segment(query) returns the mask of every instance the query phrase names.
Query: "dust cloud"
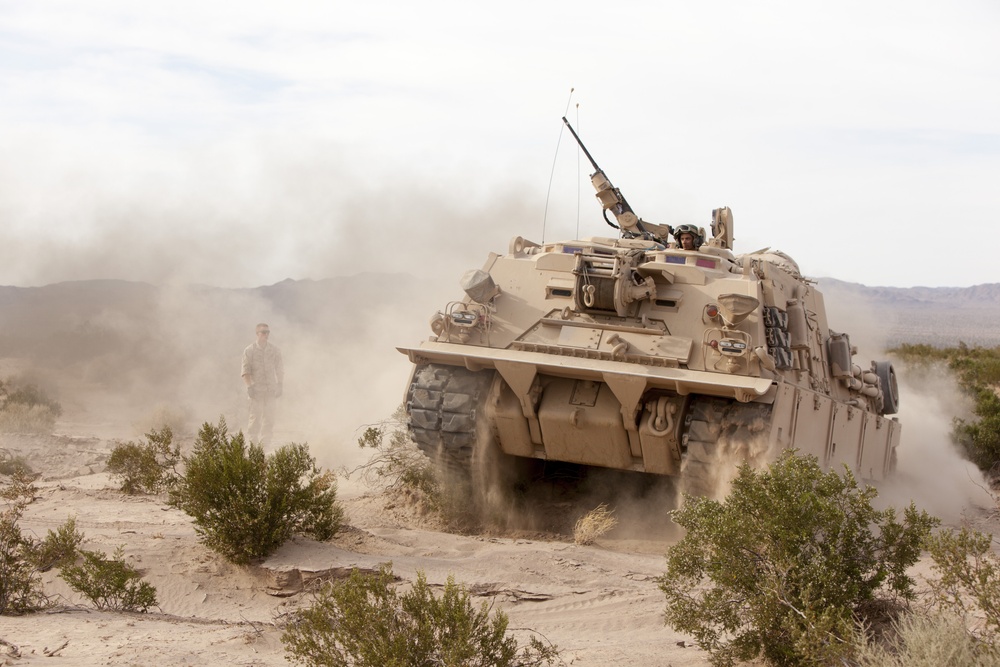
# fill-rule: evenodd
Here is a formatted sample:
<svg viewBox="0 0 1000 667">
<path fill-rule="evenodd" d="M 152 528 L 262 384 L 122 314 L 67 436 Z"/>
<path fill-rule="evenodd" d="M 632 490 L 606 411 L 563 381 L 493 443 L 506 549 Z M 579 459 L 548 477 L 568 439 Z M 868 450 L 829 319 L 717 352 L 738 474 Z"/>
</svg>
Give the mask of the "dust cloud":
<svg viewBox="0 0 1000 667">
<path fill-rule="evenodd" d="M 241 350 L 253 341 L 254 326 L 261 321 L 271 324 L 273 343 L 282 350 L 286 371 L 284 396 L 279 400 L 275 442 L 306 442 L 323 467 L 350 465 L 358 454 L 353 433 L 363 424 L 382 420 L 400 404 L 411 364 L 394 346 L 415 344 L 428 333 L 428 313 L 440 307 L 427 282 L 401 275 L 361 276 L 318 282 L 290 282 L 267 288 L 232 290 L 203 287 L 142 287 L 142 302 L 128 304 L 115 291 L 129 283 L 80 282 L 71 284 L 69 294 L 58 294 L 38 305 L 58 312 L 55 317 L 33 318 L 25 312 L 11 313 L 18 327 L 0 327 L 0 338 L 8 356 L 16 357 L 20 374 L 42 385 L 60 401 L 65 411 L 56 428 L 65 434 L 132 439 L 166 422 L 183 438 L 190 439 L 200 424 L 224 418 L 232 432 L 245 428 L 247 399 L 240 373 Z M 33 290 L 37 302 L 52 291 L 67 291 L 58 286 Z M 79 301 L 90 301 L 88 308 L 78 308 Z"/>
<path fill-rule="evenodd" d="M 462 501 L 476 530 L 488 533 L 495 532 L 508 536 L 573 535 L 576 521 L 602 505 L 606 506 L 618 523 L 605 536 L 620 545 L 629 542 L 629 550 L 660 553 L 664 544 L 679 537 L 680 529 L 671 521 L 670 512 L 680 501 L 680 489 L 676 479 L 663 476 L 557 462 L 505 456 L 494 451 L 491 456 L 479 458 L 474 465 L 473 487 Z"/>
<path fill-rule="evenodd" d="M 989 490 L 989 485 L 976 465 L 964 459 L 951 441 L 952 417 L 968 418 L 971 414 L 971 400 L 962 394 L 947 369 L 940 366 L 926 369 L 910 368 L 895 361 L 900 383 L 901 402 L 898 417 L 903 426 L 896 476 L 879 487 L 880 497 L 899 508 L 912 502 L 951 525 L 996 507 L 997 502 Z"/>
<path fill-rule="evenodd" d="M 462 293 L 457 283 L 465 270 L 481 267 L 490 252 L 504 252 L 512 235 L 536 236 L 542 231 L 543 194 L 517 188 L 485 191 L 457 164 L 453 173 L 423 173 L 413 165 L 390 165 L 343 144 L 277 133 L 267 136 L 235 136 L 198 145 L 157 146 L 140 137 L 118 137 L 114 143 L 74 136 L 7 138 L 0 173 L 7 186 L 0 191 L 0 283 L 22 287 L 0 287 L 0 360 L 50 389 L 64 405 L 61 429 L 132 439 L 164 420 L 190 434 L 203 422 L 225 418 L 232 432 L 246 426 L 246 394 L 239 372 L 240 356 L 258 322 L 268 322 L 286 365 L 285 395 L 279 402 L 275 439 L 307 443 L 322 466 L 356 464 L 355 433 L 361 426 L 387 418 L 401 402 L 411 365 L 395 346 L 417 344 L 429 335 L 429 316 Z"/>
<path fill-rule="evenodd" d="M 962 457 L 950 438 L 953 417 L 968 417 L 971 412 L 970 400 L 962 395 L 950 373 L 943 367 L 911 367 L 900 360 L 891 358 L 887 352 L 887 314 L 854 295 L 832 293 L 825 296 L 830 328 L 835 331 L 848 333 L 852 344 L 859 348 L 854 362 L 868 369 L 870 360 L 891 360 L 894 366 L 899 384 L 899 412 L 895 416 L 902 424 L 901 442 L 898 449 L 897 472 L 893 478 L 878 484 L 880 504 L 902 508 L 911 502 L 948 523 L 955 523 L 970 515 L 996 506 L 996 502 L 988 490 L 989 486 L 976 466 Z"/>
</svg>

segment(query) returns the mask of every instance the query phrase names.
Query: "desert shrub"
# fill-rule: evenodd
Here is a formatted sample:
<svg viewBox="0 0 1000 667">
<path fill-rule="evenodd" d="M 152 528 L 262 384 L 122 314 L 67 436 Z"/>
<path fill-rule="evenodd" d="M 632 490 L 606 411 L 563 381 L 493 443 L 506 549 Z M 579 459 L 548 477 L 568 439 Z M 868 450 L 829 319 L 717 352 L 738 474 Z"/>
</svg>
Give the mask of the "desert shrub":
<svg viewBox="0 0 1000 667">
<path fill-rule="evenodd" d="M 491 495 L 492 491 L 500 490 L 502 495 L 505 491 L 502 485 L 493 485 L 500 477 L 474 479 L 467 471 L 436 464 L 417 446 L 408 433 L 405 406 L 400 404 L 391 417 L 377 424 L 366 426 L 357 441 L 360 447 L 371 451 L 370 459 L 347 474 L 352 475 L 360 473 L 364 482 L 372 487 L 400 493 L 420 511 L 432 512 L 446 529 L 462 533 L 479 530 L 485 525 L 501 525 L 510 517 L 496 504 L 501 496 Z M 482 461 L 481 470 L 488 471 L 491 476 L 504 470 L 504 464 L 498 459 Z M 488 456 L 496 456 L 499 452 L 488 449 L 482 453 Z"/>
<path fill-rule="evenodd" d="M 10 474 L 9 479 L 3 487 L 0 487 L 0 497 L 15 505 L 23 506 L 28 504 L 33 501 L 38 489 L 33 483 L 37 476 L 26 467 L 16 466 Z"/>
<path fill-rule="evenodd" d="M 173 433 L 169 426 L 165 426 L 158 430 L 152 430 L 146 434 L 146 442 L 133 442 L 117 443 L 110 454 L 107 464 L 107 468 L 112 477 L 121 482 L 121 491 L 128 494 L 156 493 L 163 489 L 173 486 L 177 478 L 176 467 L 180 460 L 180 446 L 172 445 Z"/>
<path fill-rule="evenodd" d="M 11 476 L 20 471 L 31 475 L 32 471 L 26 459 L 22 456 L 16 455 L 5 449 L 0 449 L 0 475 Z"/>
<path fill-rule="evenodd" d="M 55 427 L 56 416 L 47 406 L 30 406 L 22 404 L 12 404 L 0 408 L 0 432 L 15 433 L 51 433 Z"/>
<path fill-rule="evenodd" d="M 124 547 L 118 547 L 112 558 L 107 558 L 101 553 L 84 550 L 80 551 L 83 561 L 81 565 L 71 565 L 63 568 L 59 574 L 69 586 L 89 599 L 98 610 L 144 612 L 156 604 L 156 588 L 147 582 L 143 581 L 138 571 L 124 560 Z"/>
<path fill-rule="evenodd" d="M 31 477 L 22 469 L 18 469 L 0 490 L 0 495 L 5 501 L 0 513 L 0 615 L 17 615 L 37 610 L 45 606 L 46 600 L 41 588 L 41 582 L 34 559 L 35 552 L 33 540 L 23 534 L 18 523 L 27 504 L 32 500 L 35 488 L 31 483 Z"/>
<path fill-rule="evenodd" d="M 84 537 L 77 529 L 75 517 L 70 517 L 55 531 L 49 530 L 46 536 L 42 541 L 35 545 L 32 559 L 37 568 L 43 572 L 55 567 L 64 567 L 74 564 L 79 554 L 79 547 Z"/>
<path fill-rule="evenodd" d="M 608 510 L 606 504 L 602 504 L 578 519 L 574 527 L 574 540 L 577 545 L 590 545 L 598 538 L 616 526 L 619 521 L 613 515 L 613 510 Z"/>
<path fill-rule="evenodd" d="M 287 444 L 267 456 L 260 445 L 246 442 L 241 432 L 233 436 L 228 434 L 225 419 L 216 426 L 206 423 L 200 428 L 191 457 L 184 457 L 185 470 L 171 490 L 171 504 L 193 517 L 197 531 L 205 544 L 234 563 L 243 564 L 266 558 L 298 531 L 322 541 L 329 539 L 339 530 L 344 512 L 336 500 L 336 483 L 332 473 L 319 471 L 305 444 Z"/>
<path fill-rule="evenodd" d="M 933 561 L 932 568 L 936 575 L 928 580 L 936 604 L 946 611 L 965 617 L 981 618 L 977 634 L 988 643 L 995 644 L 1000 634 L 1000 558 L 991 548 L 992 536 L 963 527 L 959 532 L 952 529 L 942 530 L 928 539 L 926 546 Z"/>
<path fill-rule="evenodd" d="M 31 540 L 23 535 L 18 524 L 23 506 L 14 504 L 0 511 L 0 615 L 17 615 L 37 610 L 45 605 L 45 599 L 42 593 L 40 577 L 33 563 L 33 546 Z"/>
<path fill-rule="evenodd" d="M 515 638 L 507 635 L 508 620 L 501 610 L 493 613 L 485 602 L 477 609 L 472 605 L 469 592 L 449 577 L 441 595 L 435 598 L 422 571 L 409 591 L 400 594 L 393 585 L 392 565 L 383 565 L 376 574 L 363 574 L 355 569 L 348 579 L 326 585 L 319 591 L 310 607 L 298 612 L 283 632 L 282 640 L 293 661 L 309 666 L 346 667 L 375 667 L 421 665 L 439 665 L 453 667 L 509 667 L 550 664 L 559 657 L 557 648 L 532 637 L 528 646 L 521 648 Z"/>
<path fill-rule="evenodd" d="M 886 646 L 872 643 L 860 647 L 855 663 L 860 667 L 941 667 L 945 666 L 978 667 L 995 667 L 1000 663 L 995 648 L 978 640 L 968 633 L 964 621 L 955 615 L 920 615 L 908 613 L 902 615 L 894 624 L 895 633 Z"/>
<path fill-rule="evenodd" d="M 715 665 L 733 665 L 736 661 L 762 658 L 774 665 L 821 665 L 850 654 L 857 637 L 856 624 L 876 599 L 911 599 L 913 582 L 905 570 L 919 559 L 921 544 L 937 520 L 909 505 L 900 523 L 893 508 L 876 511 L 870 502 L 878 494 L 871 486 L 861 490 L 850 471 L 824 473 L 814 457 L 801 457 L 788 450 L 768 470 L 756 471 L 744 463 L 725 501 L 685 496 L 685 505 L 672 513 L 674 521 L 688 531 L 681 541 L 667 550 L 667 571 L 658 581 L 667 599 L 666 622 L 675 629 L 693 635 Z"/>
<path fill-rule="evenodd" d="M 42 391 L 37 385 L 15 379 L 4 382 L 0 381 L 0 432 L 41 433 L 49 433 L 53 430 L 56 420 L 62 413 L 61 405 Z"/>
<path fill-rule="evenodd" d="M 983 471 L 992 471 L 1000 461 L 1000 398 L 993 387 L 980 387 L 975 393 L 975 403 L 973 412 L 977 419 L 971 420 L 955 418 L 954 423 L 953 437 L 963 449 L 968 459 L 974 463 Z"/>
<path fill-rule="evenodd" d="M 47 408 L 56 418 L 62 414 L 62 406 L 57 402 L 36 385 L 15 380 L 8 382 L 5 386 L 5 394 L 2 399 L 3 408 L 15 405 L 25 405 L 31 407 L 39 406 Z"/>
</svg>

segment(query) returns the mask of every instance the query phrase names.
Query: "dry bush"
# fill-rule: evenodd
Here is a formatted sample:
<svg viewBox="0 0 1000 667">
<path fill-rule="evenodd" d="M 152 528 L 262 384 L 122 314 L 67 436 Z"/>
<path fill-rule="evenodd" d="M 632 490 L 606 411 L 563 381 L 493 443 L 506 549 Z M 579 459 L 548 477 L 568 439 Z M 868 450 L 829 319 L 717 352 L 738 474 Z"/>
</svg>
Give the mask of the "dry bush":
<svg viewBox="0 0 1000 667">
<path fill-rule="evenodd" d="M 27 461 L 23 456 L 17 455 L 5 449 L 0 449 L 0 475 L 11 476 L 20 471 L 31 476 L 32 471 Z"/>
<path fill-rule="evenodd" d="M 964 527 L 957 531 L 951 528 L 942 530 L 930 537 L 925 545 L 933 561 L 933 569 L 937 577 L 929 579 L 934 604 L 940 609 L 967 618 L 981 619 L 974 627 L 977 637 L 986 643 L 997 645 L 1000 638 L 1000 559 L 994 551 L 992 535 L 980 532 Z"/>
<path fill-rule="evenodd" d="M 23 433 L 52 433 L 56 419 L 62 414 L 62 406 L 36 385 L 21 378 L 16 378 L 5 381 L 0 380 L 0 432 Z"/>
<path fill-rule="evenodd" d="M 442 489 L 431 462 L 416 446 L 407 434 L 405 406 L 400 405 L 391 417 L 377 424 L 367 426 L 357 441 L 360 448 L 372 450 L 370 460 L 349 473 L 359 473 L 368 486 L 389 489 L 409 488 L 422 494 L 434 505 Z"/>
<path fill-rule="evenodd" d="M 4 406 L 0 411 L 0 432 L 15 433 L 30 433 L 47 434 L 53 431 L 57 416 L 50 406 L 40 405 L 28 405 L 21 403 L 15 403 Z"/>
<path fill-rule="evenodd" d="M 602 504 L 578 519 L 574 527 L 574 542 L 579 545 L 589 545 L 616 526 L 619 522 L 613 515 L 614 511 L 607 508 L 606 504 Z"/>
<path fill-rule="evenodd" d="M 948 665 L 967 667 L 996 667 L 1000 662 L 1000 655 L 992 645 L 980 641 L 968 632 L 962 619 L 955 615 L 918 615 L 910 613 L 900 617 L 894 626 L 897 633 L 887 646 L 869 645 L 860 647 L 856 659 L 858 667 L 940 667 Z"/>
</svg>

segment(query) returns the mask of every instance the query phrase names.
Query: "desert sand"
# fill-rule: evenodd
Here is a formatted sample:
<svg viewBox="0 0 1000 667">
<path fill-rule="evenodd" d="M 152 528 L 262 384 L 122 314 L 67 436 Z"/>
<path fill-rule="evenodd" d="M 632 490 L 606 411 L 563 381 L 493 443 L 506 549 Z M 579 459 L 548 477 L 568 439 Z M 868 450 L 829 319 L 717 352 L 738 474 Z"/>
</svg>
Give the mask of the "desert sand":
<svg viewBox="0 0 1000 667">
<path fill-rule="evenodd" d="M 25 458 L 40 476 L 36 500 L 28 507 L 20 526 L 40 538 L 73 515 L 85 539 L 83 548 L 109 553 L 122 544 L 127 557 L 157 589 L 158 607 L 145 614 L 100 612 L 66 585 L 54 570 L 44 574 L 44 590 L 58 601 L 57 607 L 39 614 L 0 618 L 0 638 L 14 646 L 0 646 L 0 664 L 97 666 L 102 665 L 287 665 L 279 628 L 282 616 L 310 601 L 302 586 L 317 576 L 344 576 L 353 568 L 371 569 L 390 561 L 396 575 L 410 581 L 422 570 L 432 585 L 443 585 L 449 575 L 509 615 L 511 629 L 531 628 L 559 647 L 567 665 L 708 666 L 706 655 L 687 638 L 662 625 L 663 599 L 655 580 L 663 571 L 665 542 L 601 539 L 593 546 L 577 546 L 570 535 L 547 534 L 541 537 L 458 535 L 431 529 L 433 522 L 396 494 L 373 491 L 354 479 L 342 480 L 339 495 L 346 512 L 346 526 L 331 544 L 296 538 L 259 566 L 235 567 L 200 544 L 188 516 L 166 505 L 162 497 L 123 496 L 103 468 L 115 440 L 94 437 L 2 435 L 0 447 Z"/>
</svg>

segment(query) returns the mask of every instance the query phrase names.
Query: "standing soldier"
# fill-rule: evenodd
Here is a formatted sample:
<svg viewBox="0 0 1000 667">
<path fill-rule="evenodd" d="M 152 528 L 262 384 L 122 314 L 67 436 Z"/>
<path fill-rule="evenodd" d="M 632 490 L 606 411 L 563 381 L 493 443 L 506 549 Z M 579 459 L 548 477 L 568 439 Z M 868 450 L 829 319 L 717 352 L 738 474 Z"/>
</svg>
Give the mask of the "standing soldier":
<svg viewBox="0 0 1000 667">
<path fill-rule="evenodd" d="M 250 441 L 270 444 L 273 432 L 276 400 L 282 394 L 284 371 L 280 350 L 269 342 L 270 327 L 265 323 L 261 323 L 256 326 L 256 340 L 243 351 L 241 375 L 246 385 L 249 398 L 249 420 L 247 434 Z"/>
</svg>

